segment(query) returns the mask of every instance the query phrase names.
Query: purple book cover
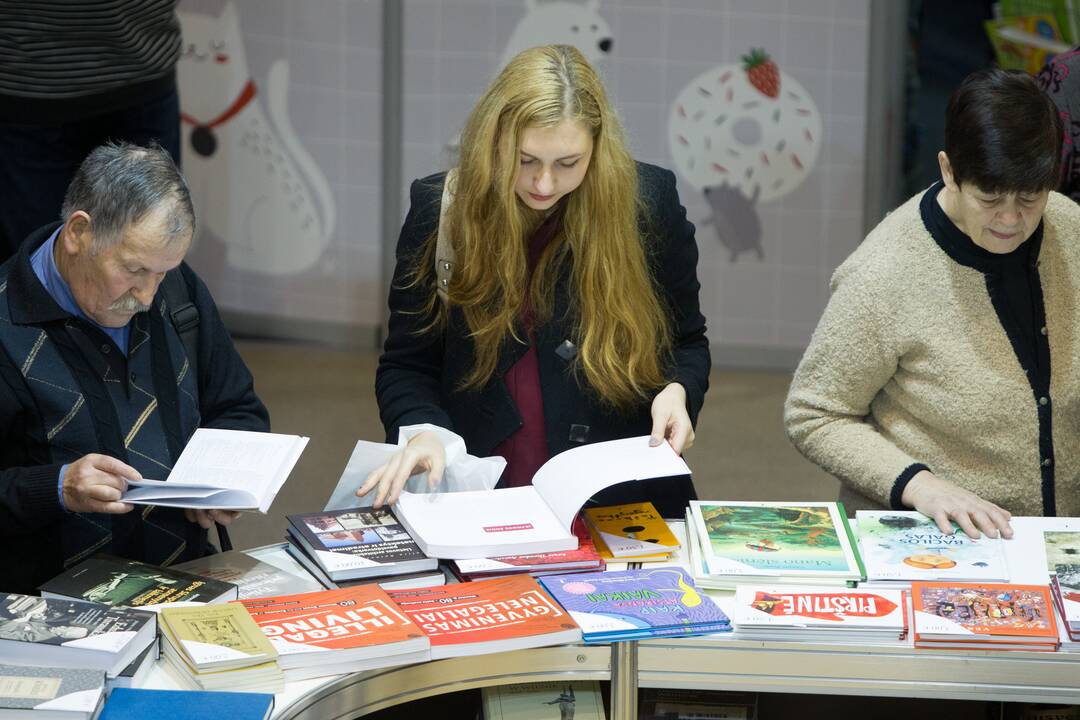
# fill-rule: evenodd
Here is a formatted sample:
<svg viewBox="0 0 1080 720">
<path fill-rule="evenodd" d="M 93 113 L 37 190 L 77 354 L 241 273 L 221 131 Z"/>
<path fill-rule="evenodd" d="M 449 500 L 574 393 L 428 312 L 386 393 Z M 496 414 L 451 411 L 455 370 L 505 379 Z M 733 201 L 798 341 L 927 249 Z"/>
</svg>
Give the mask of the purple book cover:
<svg viewBox="0 0 1080 720">
<path fill-rule="evenodd" d="M 720 608 L 694 586 L 693 580 L 679 567 L 659 568 L 553 576 L 540 578 L 542 584 L 572 616 L 586 635 L 612 633 L 638 635 L 665 628 L 682 627 L 688 630 L 699 625 L 726 626 L 730 621 Z M 710 632 L 720 628 L 710 627 Z"/>
</svg>

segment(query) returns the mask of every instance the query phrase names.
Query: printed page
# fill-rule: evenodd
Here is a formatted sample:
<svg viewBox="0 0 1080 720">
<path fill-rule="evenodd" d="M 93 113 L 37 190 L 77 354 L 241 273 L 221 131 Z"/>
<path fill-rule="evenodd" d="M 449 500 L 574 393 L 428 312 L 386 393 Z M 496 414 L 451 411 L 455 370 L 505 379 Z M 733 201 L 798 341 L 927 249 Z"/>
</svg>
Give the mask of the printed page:
<svg viewBox="0 0 1080 720">
<path fill-rule="evenodd" d="M 690 474 L 689 468 L 666 441 L 657 447 L 649 447 L 649 436 L 636 437 L 581 446 L 556 455 L 543 465 L 533 478 L 533 486 L 568 533 L 574 519 L 587 500 L 598 491 L 621 482 Z"/>
</svg>

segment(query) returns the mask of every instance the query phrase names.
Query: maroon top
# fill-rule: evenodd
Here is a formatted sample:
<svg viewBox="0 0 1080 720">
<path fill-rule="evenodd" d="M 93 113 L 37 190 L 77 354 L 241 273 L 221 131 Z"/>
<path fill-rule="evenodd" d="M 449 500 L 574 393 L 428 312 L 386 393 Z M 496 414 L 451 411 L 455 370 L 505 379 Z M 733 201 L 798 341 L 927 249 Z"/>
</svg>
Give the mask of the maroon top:
<svg viewBox="0 0 1080 720">
<path fill-rule="evenodd" d="M 540 381 L 538 358 L 531 314 L 526 290 L 526 303 L 521 316 L 529 338 L 529 349 L 506 373 L 504 377 L 508 391 L 522 419 L 522 426 L 494 449 L 493 454 L 504 457 L 508 462 L 499 484 L 503 487 L 517 487 L 531 484 L 533 475 L 550 457 L 545 429 L 543 399 Z M 561 223 L 562 209 L 561 203 L 541 224 L 529 239 L 527 265 L 530 282 L 539 258 L 557 234 Z"/>
</svg>

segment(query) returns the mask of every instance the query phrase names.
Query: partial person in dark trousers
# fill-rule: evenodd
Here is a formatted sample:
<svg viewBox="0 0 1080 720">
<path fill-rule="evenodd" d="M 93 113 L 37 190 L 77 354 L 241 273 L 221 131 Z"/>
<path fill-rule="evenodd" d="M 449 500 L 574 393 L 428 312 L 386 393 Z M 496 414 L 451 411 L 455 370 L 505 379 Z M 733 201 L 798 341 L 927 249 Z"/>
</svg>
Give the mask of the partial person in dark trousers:
<svg viewBox="0 0 1080 720">
<path fill-rule="evenodd" d="M 180 161 L 179 107 L 174 69 L 181 50 L 180 26 L 175 11 L 176 0 L 6 0 L 0 4 L 0 262 L 14 254 L 21 241 L 36 228 L 58 219 L 63 196 L 78 166 L 92 149 L 110 140 L 146 145 L 154 142 L 166 149 L 178 166 Z"/>
</svg>

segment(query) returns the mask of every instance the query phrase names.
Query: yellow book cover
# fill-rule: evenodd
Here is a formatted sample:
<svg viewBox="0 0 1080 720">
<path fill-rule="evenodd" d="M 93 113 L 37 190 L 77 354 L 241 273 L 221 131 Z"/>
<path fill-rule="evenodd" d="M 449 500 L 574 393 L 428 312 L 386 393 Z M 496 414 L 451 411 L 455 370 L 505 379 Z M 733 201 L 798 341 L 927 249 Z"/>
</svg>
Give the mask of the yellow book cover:
<svg viewBox="0 0 1080 720">
<path fill-rule="evenodd" d="M 667 560 L 673 550 L 679 549 L 680 543 L 651 503 L 647 502 L 606 507 L 588 508 L 583 511 L 596 548 L 602 557 L 609 559 L 643 561 Z"/>
<path fill-rule="evenodd" d="M 190 667 L 197 672 L 246 667 L 276 660 L 277 652 L 244 606 L 237 602 L 204 606 L 163 608 L 160 613 L 161 626 L 167 640 Z"/>
</svg>

